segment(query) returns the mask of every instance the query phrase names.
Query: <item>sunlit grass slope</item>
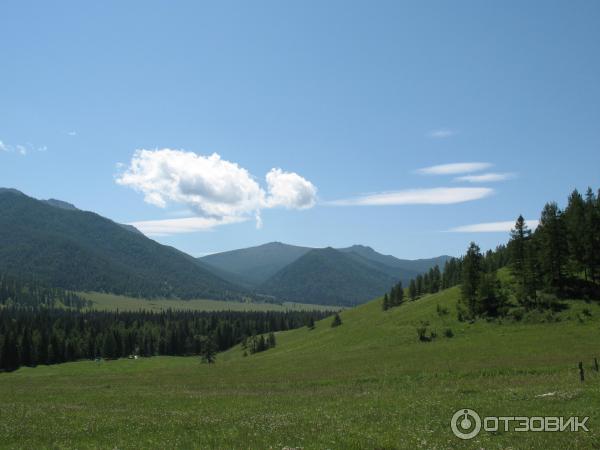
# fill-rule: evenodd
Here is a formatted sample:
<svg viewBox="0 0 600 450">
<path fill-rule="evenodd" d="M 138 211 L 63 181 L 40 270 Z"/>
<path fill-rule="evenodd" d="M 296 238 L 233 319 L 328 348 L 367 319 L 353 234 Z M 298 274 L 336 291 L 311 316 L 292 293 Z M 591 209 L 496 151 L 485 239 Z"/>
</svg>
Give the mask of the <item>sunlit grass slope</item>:
<svg viewBox="0 0 600 450">
<path fill-rule="evenodd" d="M 317 323 L 315 330 L 301 329 L 277 334 L 277 348 L 245 358 L 239 346 L 219 356 L 215 366 L 202 365 L 197 358 L 155 358 L 94 363 L 88 361 L 0 374 L 0 437 L 0 446 L 11 448 L 182 448 L 259 449 L 297 447 L 309 449 L 408 448 L 592 448 L 600 446 L 600 376 L 591 369 L 594 356 L 600 358 L 600 306 L 577 301 L 550 322 L 537 323 L 457 322 L 455 310 L 457 287 L 384 312 L 377 301 L 341 313 L 343 325 L 331 329 L 329 318 Z M 449 422 L 456 409 L 469 407 L 484 415 L 562 415 L 590 416 L 588 433 L 482 433 L 471 441 L 459 441 L 451 432 Z M 415 327 L 427 320 L 439 336 L 431 342 L 419 342 Z M 578 379 L 577 362 L 585 362 L 587 380 L 582 384 Z M 448 310 L 448 314 L 439 315 L 437 305 Z M 455 334 L 452 338 L 444 337 L 448 327 Z"/>
<path fill-rule="evenodd" d="M 275 311 L 298 310 L 331 310 L 342 309 L 339 307 L 288 302 L 280 304 L 272 303 L 245 302 L 202 299 L 183 300 L 167 299 L 146 299 L 112 294 L 91 292 L 82 292 L 77 294 L 93 303 L 91 308 L 98 310 L 118 311 L 137 311 L 141 310 L 156 311 L 163 311 L 168 309 L 179 310 L 206 311 Z"/>
</svg>

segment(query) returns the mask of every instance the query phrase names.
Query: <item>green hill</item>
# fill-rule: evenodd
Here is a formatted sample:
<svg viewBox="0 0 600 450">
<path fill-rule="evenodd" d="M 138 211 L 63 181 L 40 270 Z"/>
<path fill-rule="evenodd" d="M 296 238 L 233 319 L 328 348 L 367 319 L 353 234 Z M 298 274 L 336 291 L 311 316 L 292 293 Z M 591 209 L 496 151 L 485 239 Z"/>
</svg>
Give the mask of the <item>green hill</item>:
<svg viewBox="0 0 600 450">
<path fill-rule="evenodd" d="M 570 308 L 559 313 L 524 317 L 521 322 L 457 322 L 455 309 L 459 288 L 453 288 L 383 312 L 378 300 L 341 313 L 342 325 L 331 329 L 331 317 L 317 323 L 314 331 L 305 328 L 277 334 L 276 348 L 245 357 L 239 346 L 218 356 L 216 365 L 201 364 L 198 358 L 154 357 L 149 359 L 70 363 L 0 374 L 0 395 L 6 407 L 0 427 L 5 447 L 149 448 L 304 448 L 308 449 L 521 448 L 597 448 L 600 442 L 596 427 L 600 420 L 600 375 L 593 368 L 593 357 L 600 357 L 597 345 L 600 311 L 598 304 L 569 300 Z M 481 432 L 473 441 L 461 441 L 451 433 L 450 420 L 455 411 L 469 407 L 483 416 L 589 416 L 590 433 L 555 433 Z M 439 336 L 431 342 L 419 342 L 415 329 L 426 320 Z M 577 362 L 584 361 L 586 380 L 580 383 Z M 445 337 L 444 330 L 451 329 L 454 337 Z M 449 313 L 438 314 L 438 305 Z"/>
<path fill-rule="evenodd" d="M 390 255 L 384 255 L 367 246 L 359 245 L 354 245 L 350 247 L 338 249 L 339 251 L 351 254 L 356 254 L 367 260 L 377 263 L 379 269 L 386 272 L 400 280 L 404 283 L 406 283 L 419 274 L 426 272 L 437 264 L 442 269 L 446 261 L 453 257 L 444 255 L 438 257 L 413 260 L 404 259 L 400 259 Z"/>
<path fill-rule="evenodd" d="M 257 288 L 258 292 L 270 294 L 286 300 L 310 303 L 351 306 L 364 302 L 384 293 L 398 280 L 394 277 L 374 268 L 368 261 L 363 261 L 361 256 L 356 255 L 352 256 L 331 248 L 313 249 L 283 269 Z"/>
<path fill-rule="evenodd" d="M 134 296 L 226 299 L 240 298 L 245 295 L 242 289 L 227 282 L 200 266 L 195 259 L 173 248 L 159 244 L 141 234 L 94 213 L 81 211 L 63 202 L 37 200 L 11 189 L 2 189 L 0 193 L 0 272 L 26 279 L 34 278 L 49 285 L 68 289 L 107 292 Z"/>
<path fill-rule="evenodd" d="M 258 288 L 260 292 L 270 278 L 308 253 L 313 248 L 290 245 L 278 242 L 273 242 L 258 246 L 241 249 L 205 256 L 198 259 L 205 267 L 220 277 L 238 285 L 248 288 Z M 419 274 L 425 272 L 437 264 L 442 268 L 449 256 L 442 256 L 435 258 L 415 260 L 399 259 L 393 256 L 380 254 L 368 246 L 355 245 L 347 248 L 336 249 L 363 266 L 363 270 L 374 270 L 380 272 L 380 278 L 385 279 L 386 287 L 389 281 L 385 276 L 393 278 L 392 284 L 400 280 L 405 283 Z M 361 297 L 361 302 L 370 299 L 380 291 L 367 291 L 375 294 L 365 297 Z"/>
<path fill-rule="evenodd" d="M 290 245 L 277 242 L 272 242 L 258 246 L 203 256 L 198 260 L 219 270 L 224 277 L 231 272 L 230 279 L 235 282 L 242 283 L 248 286 L 257 286 L 263 283 L 279 271 L 311 250 L 310 248 Z"/>
</svg>

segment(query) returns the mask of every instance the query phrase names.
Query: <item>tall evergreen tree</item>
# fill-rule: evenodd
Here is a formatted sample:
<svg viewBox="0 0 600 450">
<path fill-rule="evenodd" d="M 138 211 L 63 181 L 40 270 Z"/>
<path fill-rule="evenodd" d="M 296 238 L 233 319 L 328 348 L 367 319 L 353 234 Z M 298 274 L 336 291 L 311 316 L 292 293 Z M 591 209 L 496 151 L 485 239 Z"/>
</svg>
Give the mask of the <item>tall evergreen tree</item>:
<svg viewBox="0 0 600 450">
<path fill-rule="evenodd" d="M 473 242 L 471 242 L 466 254 L 463 259 L 462 270 L 461 299 L 461 303 L 466 308 L 468 317 L 473 317 L 479 314 L 478 301 L 478 289 L 480 284 L 482 273 L 482 263 L 483 257 L 478 246 Z"/>
<path fill-rule="evenodd" d="M 388 293 L 385 293 L 382 302 L 382 309 L 385 311 L 389 309 L 390 307 L 390 303 Z"/>
<path fill-rule="evenodd" d="M 517 220 L 514 228 L 511 232 L 511 238 L 508 245 L 511 255 L 512 262 L 510 268 L 517 285 L 517 297 L 520 303 L 527 306 L 531 305 L 535 299 L 536 286 L 535 273 L 535 268 L 532 254 L 534 250 L 531 241 L 531 231 L 526 224 L 522 215 L 520 215 Z"/>
<path fill-rule="evenodd" d="M 565 274 L 567 259 L 568 248 L 565 223 L 562 213 L 556 203 L 547 203 L 544 208 L 541 215 L 540 222 L 535 234 L 535 238 L 538 242 L 540 267 L 544 277 L 544 282 L 546 286 L 556 289 L 563 289 L 565 282 Z"/>
<path fill-rule="evenodd" d="M 409 295 L 411 300 L 415 300 L 417 296 L 417 290 L 416 283 L 414 279 L 412 279 L 410 280 L 409 289 Z"/>
</svg>

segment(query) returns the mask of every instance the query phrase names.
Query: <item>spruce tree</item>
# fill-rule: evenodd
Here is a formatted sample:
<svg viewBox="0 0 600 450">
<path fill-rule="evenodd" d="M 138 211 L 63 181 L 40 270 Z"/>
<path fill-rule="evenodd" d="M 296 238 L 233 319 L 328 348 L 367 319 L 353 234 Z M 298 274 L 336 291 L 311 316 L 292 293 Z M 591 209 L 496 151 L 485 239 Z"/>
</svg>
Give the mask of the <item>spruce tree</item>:
<svg viewBox="0 0 600 450">
<path fill-rule="evenodd" d="M 564 219 L 561 212 L 556 203 L 547 203 L 542 212 L 539 225 L 534 236 L 539 243 L 539 261 L 545 285 L 550 288 L 559 289 L 563 289 L 565 282 L 565 272 L 566 268 L 568 247 Z"/>
<path fill-rule="evenodd" d="M 417 290 L 416 283 L 414 279 L 412 279 L 410 280 L 409 289 L 409 295 L 412 301 L 413 300 L 414 301 L 416 299 L 417 295 Z"/>
<path fill-rule="evenodd" d="M 482 255 L 479 247 L 472 241 L 463 260 L 462 274 L 461 295 L 461 303 L 466 308 L 469 317 L 474 317 L 479 314 L 478 295 L 478 291 L 482 274 Z"/>
<path fill-rule="evenodd" d="M 342 323 L 341 319 L 338 313 L 336 313 L 333 320 L 331 324 L 331 327 L 337 327 L 341 325 Z"/>
<path fill-rule="evenodd" d="M 389 309 L 390 307 L 390 305 L 388 293 L 385 293 L 383 298 L 382 305 L 382 309 L 385 311 Z"/>
<path fill-rule="evenodd" d="M 536 286 L 535 279 L 535 268 L 533 258 L 534 249 L 531 240 L 531 231 L 527 226 L 522 215 L 520 215 L 515 223 L 515 227 L 511 232 L 511 239 L 509 242 L 509 247 L 512 262 L 510 268 L 517 285 L 517 297 L 520 303 L 526 306 L 530 306 L 535 299 Z"/>
<path fill-rule="evenodd" d="M 401 281 L 399 281 L 396 286 L 396 306 L 400 305 L 403 303 L 404 299 L 404 289 Z"/>
</svg>

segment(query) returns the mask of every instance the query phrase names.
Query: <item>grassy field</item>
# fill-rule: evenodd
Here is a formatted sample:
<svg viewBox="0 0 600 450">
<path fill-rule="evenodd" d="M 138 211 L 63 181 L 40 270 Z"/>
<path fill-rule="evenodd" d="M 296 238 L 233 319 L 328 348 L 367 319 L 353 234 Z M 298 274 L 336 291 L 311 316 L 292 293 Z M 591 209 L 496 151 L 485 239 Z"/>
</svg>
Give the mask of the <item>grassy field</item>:
<svg viewBox="0 0 600 450">
<path fill-rule="evenodd" d="M 130 297 L 111 294 L 92 292 L 79 292 L 78 295 L 93 302 L 92 308 L 98 310 L 105 310 L 136 311 L 141 310 L 160 311 L 169 309 L 180 310 L 209 311 L 222 311 L 226 310 L 237 311 L 275 311 L 298 310 L 338 310 L 342 308 L 338 307 L 288 302 L 280 304 L 225 301 L 203 299 L 185 300 L 161 299 L 147 299 Z"/>
<path fill-rule="evenodd" d="M 305 328 L 277 334 L 277 348 L 244 358 L 239 347 L 219 355 L 216 364 L 210 367 L 195 358 L 162 357 L 102 362 L 78 362 L 0 374 L 0 448 L 159 448 L 281 449 L 286 447 L 312 449 L 448 449 L 452 448 L 493 449 L 553 449 L 600 448 L 600 375 L 591 368 L 594 356 L 600 358 L 600 306 L 577 301 L 555 317 L 526 317 L 531 323 L 457 322 L 455 311 L 457 287 L 384 312 L 377 301 L 341 313 L 343 325 L 331 329 L 331 318 L 318 322 L 315 330 Z M 450 420 L 455 410 L 471 407 L 482 416 L 589 416 L 588 433 L 483 432 L 471 441 L 461 441 L 451 433 Z M 439 336 L 430 343 L 418 342 L 416 328 L 425 319 Z M 586 381 L 581 384 L 576 366 L 582 360 L 586 368 Z M 437 304 L 450 311 L 445 316 L 437 313 Z M 443 334 L 448 327 L 455 334 L 451 339 Z"/>
</svg>

